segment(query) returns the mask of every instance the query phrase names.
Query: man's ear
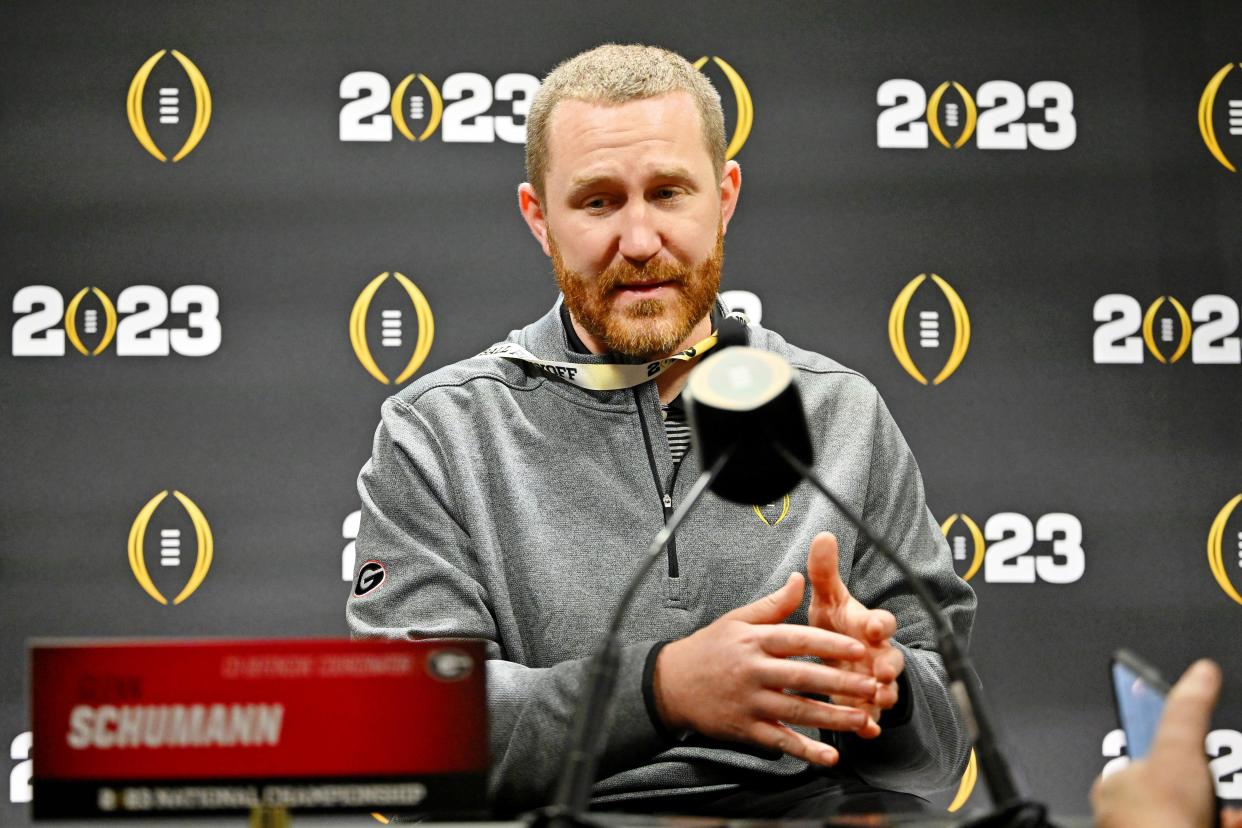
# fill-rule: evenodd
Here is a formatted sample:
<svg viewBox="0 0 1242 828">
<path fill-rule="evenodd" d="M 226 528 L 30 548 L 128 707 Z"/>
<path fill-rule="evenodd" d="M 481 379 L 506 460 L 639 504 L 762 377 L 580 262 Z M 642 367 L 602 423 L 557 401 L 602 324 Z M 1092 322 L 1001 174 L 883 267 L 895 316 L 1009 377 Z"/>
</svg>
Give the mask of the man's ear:
<svg viewBox="0 0 1242 828">
<path fill-rule="evenodd" d="M 720 183 L 721 205 L 721 219 L 722 229 L 727 232 L 727 226 L 736 208 L 741 186 L 741 176 L 739 163 L 731 160 L 725 163 Z"/>
<path fill-rule="evenodd" d="M 518 187 L 519 209 L 530 231 L 546 255 L 551 255 L 548 243 L 547 227 L 546 218 L 539 197 L 531 183 L 525 182 Z"/>
</svg>

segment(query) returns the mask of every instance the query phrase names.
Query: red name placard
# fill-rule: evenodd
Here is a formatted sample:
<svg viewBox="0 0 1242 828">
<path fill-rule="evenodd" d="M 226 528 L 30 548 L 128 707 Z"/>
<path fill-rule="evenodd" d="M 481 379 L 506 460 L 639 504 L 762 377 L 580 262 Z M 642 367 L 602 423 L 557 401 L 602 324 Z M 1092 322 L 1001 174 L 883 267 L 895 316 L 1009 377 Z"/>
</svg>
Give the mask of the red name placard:
<svg viewBox="0 0 1242 828">
<path fill-rule="evenodd" d="M 411 642 L 319 640 L 40 644 L 31 648 L 34 812 L 35 818 L 233 811 L 267 805 L 322 811 L 395 810 L 446 811 L 477 809 L 483 800 L 487 759 L 483 642 L 459 640 Z"/>
</svg>

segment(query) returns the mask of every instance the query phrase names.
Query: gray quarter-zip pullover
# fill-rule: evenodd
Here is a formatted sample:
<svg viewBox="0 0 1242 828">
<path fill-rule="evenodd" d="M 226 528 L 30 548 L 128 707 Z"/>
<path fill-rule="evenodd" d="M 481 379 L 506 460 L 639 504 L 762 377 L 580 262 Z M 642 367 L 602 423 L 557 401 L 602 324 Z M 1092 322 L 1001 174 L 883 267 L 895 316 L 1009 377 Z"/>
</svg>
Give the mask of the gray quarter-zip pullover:
<svg viewBox="0 0 1242 828">
<path fill-rule="evenodd" d="M 474 637 L 488 640 L 487 680 L 492 769 L 488 786 L 495 808 L 512 812 L 549 802 L 587 665 L 623 587 L 668 513 L 693 482 L 699 464 L 692 447 L 674 476 L 654 381 L 622 391 L 587 391 L 514 359 L 479 355 L 430 373 L 385 401 L 370 460 L 359 475 L 362 517 L 357 543 L 357 562 L 380 561 L 388 574 L 379 588 L 348 601 L 346 616 L 354 637 Z M 719 743 L 694 735 L 678 742 L 652 721 L 643 697 L 643 667 L 655 642 L 684 637 L 725 613 L 780 588 L 793 570 L 804 572 L 810 539 L 821 530 L 837 534 L 843 581 L 864 606 L 889 609 L 899 621 L 895 640 L 905 655 L 910 717 L 872 741 L 825 733 L 841 750 L 840 770 L 880 787 L 923 794 L 955 785 L 969 752 L 969 742 L 949 692 L 930 623 L 895 571 L 822 496 L 803 483 L 781 503 L 739 506 L 709 494 L 679 531 L 667 565 L 649 571 L 623 627 L 620 678 L 606 730 L 596 801 L 733 786 L 740 776 L 789 776 L 806 768 L 805 762 L 742 745 Z M 976 603 L 972 589 L 954 573 L 948 545 L 926 506 L 918 465 L 876 390 L 864 377 L 827 358 L 792 346 L 771 331 L 752 326 L 749 344 L 781 354 L 793 364 L 810 423 L 818 470 L 842 497 L 882 532 L 915 571 L 927 578 L 960 635 L 968 639 Z M 608 363 L 612 356 L 576 353 L 568 344 L 558 307 L 510 337 L 538 358 L 586 364 Z M 806 623 L 806 602 L 789 622 Z"/>
</svg>

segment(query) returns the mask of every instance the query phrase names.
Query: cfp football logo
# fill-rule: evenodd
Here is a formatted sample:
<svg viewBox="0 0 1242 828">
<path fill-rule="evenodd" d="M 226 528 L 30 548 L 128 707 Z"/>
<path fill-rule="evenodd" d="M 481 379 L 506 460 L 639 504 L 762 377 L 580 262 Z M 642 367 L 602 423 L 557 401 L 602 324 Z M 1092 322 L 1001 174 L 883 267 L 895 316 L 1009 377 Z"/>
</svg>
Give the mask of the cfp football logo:
<svg viewBox="0 0 1242 828">
<path fill-rule="evenodd" d="M 945 809 L 952 814 L 959 811 L 969 800 L 975 789 L 978 779 L 978 771 L 976 755 L 972 747 L 967 765 L 960 781 L 959 786 L 952 800 Z"/>
<path fill-rule="evenodd" d="M 171 602 L 178 606 L 196 592 L 207 575 L 213 560 L 213 538 L 209 524 L 198 506 L 183 493 L 173 490 L 172 495 L 181 505 L 192 529 L 195 543 L 195 550 L 192 571 L 181 590 Z M 149 596 L 160 604 L 167 605 L 169 601 L 155 584 L 146 562 L 146 536 L 155 512 L 170 494 L 165 490 L 155 495 L 142 507 L 131 527 L 128 543 L 128 554 L 130 567 L 138 583 Z M 159 523 L 159 560 L 161 573 L 183 568 L 183 525 L 184 521 L 165 514 Z"/>
<path fill-rule="evenodd" d="M 876 121 L 877 147 L 884 149 L 927 149 L 930 135 L 944 148 L 959 149 L 975 136 L 977 148 L 987 150 L 1025 150 L 1029 147 L 1049 151 L 1060 151 L 1072 146 L 1076 138 L 1076 120 L 1073 113 L 1074 95 L 1066 84 L 1056 81 L 1038 81 L 1025 90 L 1012 81 L 994 80 L 983 83 L 973 95 L 958 81 L 944 81 L 935 88 L 929 98 L 922 84 L 911 79 L 889 79 L 877 89 L 876 103 L 883 108 Z M 1042 110 L 1042 119 L 1032 122 L 1022 122 L 1028 110 Z"/>
<path fill-rule="evenodd" d="M 158 101 L 150 107 L 158 111 L 158 133 L 162 136 L 178 136 L 185 133 L 184 95 L 187 80 L 193 96 L 194 112 L 189 129 L 172 158 L 173 163 L 179 162 L 196 148 L 206 133 L 212 113 L 212 100 L 209 86 L 198 68 L 188 57 L 176 50 L 171 50 L 172 56 L 183 71 L 181 79 L 170 74 L 166 79 L 161 72 L 158 87 Z M 168 162 L 168 156 L 157 144 L 151 134 L 145 114 L 148 82 L 169 50 L 161 50 L 149 57 L 133 77 L 127 94 L 127 116 L 134 135 L 145 150 L 161 162 Z"/>
<path fill-rule="evenodd" d="M 65 356 L 67 342 L 83 356 L 99 356 L 115 341 L 117 356 L 168 356 L 172 353 L 193 358 L 212 354 L 221 346 L 222 332 L 219 316 L 219 299 L 214 289 L 203 285 L 188 285 L 177 288 L 169 295 L 161 288 L 149 285 L 130 286 L 121 291 L 115 303 L 98 287 L 83 287 L 72 296 L 67 307 L 60 291 L 48 285 L 31 285 L 20 288 L 13 298 L 12 311 L 20 316 L 12 326 L 11 354 L 18 357 Z M 170 315 L 184 315 L 184 326 L 164 326 Z"/>
<path fill-rule="evenodd" d="M 949 541 L 955 569 L 964 580 L 971 581 L 982 569 L 985 583 L 1039 583 L 1066 584 L 1078 581 L 1085 573 L 1085 553 L 1082 546 L 1083 534 L 1080 519 L 1068 513 L 1047 513 L 1033 522 L 1024 515 L 1012 512 L 994 514 L 986 521 L 983 530 L 967 513 L 953 514 L 941 525 L 942 532 Z M 1049 551 L 1035 549 L 1036 541 L 1052 543 Z"/>
<path fill-rule="evenodd" d="M 1108 294 L 1097 300 L 1093 309 L 1093 319 L 1100 323 L 1095 332 L 1093 342 L 1093 361 L 1098 364 L 1143 364 L 1145 350 L 1163 365 L 1179 362 L 1189 352 L 1193 364 L 1242 364 L 1242 345 L 1238 336 L 1239 310 L 1237 302 L 1230 297 L 1218 294 L 1205 295 L 1194 301 L 1188 313 L 1183 303 L 1173 296 L 1161 296 L 1150 303 L 1144 311 L 1137 298 L 1123 294 Z"/>
<path fill-rule="evenodd" d="M 399 272 L 384 272 L 370 281 L 357 297 L 349 317 L 349 336 L 356 357 L 370 375 L 383 384 L 401 384 L 407 381 L 421 366 L 430 350 L 434 337 L 434 319 L 429 305 L 424 295 L 414 283 Z M 380 367 L 370 347 L 368 332 L 368 314 L 378 291 L 391 277 L 404 291 L 403 295 L 393 290 L 381 309 L 380 344 L 383 349 L 399 349 L 410 354 L 394 381 L 390 380 Z M 412 310 L 415 330 L 413 338 L 407 331 L 406 319 Z M 413 342 L 412 351 L 407 344 L 412 338 Z M 398 301 L 400 295 L 405 301 Z"/>
<path fill-rule="evenodd" d="M 791 497 L 787 494 L 780 500 L 764 505 L 755 504 L 751 507 L 759 520 L 769 527 L 776 527 L 788 517 L 791 506 Z"/>
<path fill-rule="evenodd" d="M 1205 751 L 1209 759 L 1209 767 L 1218 797 L 1223 800 L 1242 800 L 1242 732 L 1230 729 L 1217 729 L 1209 732 L 1205 742 Z M 1106 734 L 1102 742 L 1102 756 L 1108 760 L 1100 774 L 1106 777 L 1129 766 L 1130 759 L 1126 752 L 1127 742 L 1124 731 L 1120 729 L 1114 729 Z"/>
<path fill-rule="evenodd" d="M 734 96 L 736 107 L 736 113 L 733 132 L 726 149 L 726 159 L 733 159 L 746 143 L 753 125 L 754 113 L 753 101 L 746 83 L 737 71 L 720 56 L 712 56 L 710 60 L 726 77 Z M 702 71 L 709 65 L 709 57 L 703 56 L 692 63 L 696 69 Z"/>
<path fill-rule="evenodd" d="M 918 313 L 917 337 L 920 351 L 942 351 L 942 318 L 952 318 L 953 340 L 942 366 L 930 384 L 939 385 L 952 376 L 961 364 L 969 348 L 971 327 L 968 313 L 959 295 L 949 283 L 936 274 L 931 274 L 931 280 L 939 289 L 943 302 L 928 298 L 919 304 L 925 305 Z M 891 309 L 888 324 L 889 341 L 895 356 L 907 374 L 923 385 L 929 385 L 928 380 L 911 354 L 906 333 L 908 310 L 917 292 L 927 279 L 927 274 L 920 274 L 909 282 L 898 295 Z"/>
<path fill-rule="evenodd" d="M 1207 83 L 1201 96 L 1198 107 L 1198 127 L 1204 143 L 1211 154 L 1219 163 L 1231 172 L 1237 172 L 1236 167 L 1221 147 L 1217 136 L 1216 127 L 1217 111 L 1216 100 L 1221 87 L 1226 78 L 1236 66 L 1232 63 L 1226 63 Z M 1235 137 L 1242 137 L 1242 90 L 1228 100 L 1228 135 Z M 1242 68 L 1242 63 L 1238 63 L 1237 67 Z"/>
<path fill-rule="evenodd" d="M 1222 508 L 1211 525 L 1207 542 L 1207 550 L 1210 569 L 1219 586 L 1233 600 L 1242 606 L 1242 595 L 1233 579 L 1242 576 L 1242 515 L 1237 508 L 1242 501 L 1242 492 L 1227 502 Z"/>
<path fill-rule="evenodd" d="M 345 102 L 339 113 L 339 140 L 343 142 L 392 142 L 395 129 L 407 142 L 427 142 L 438 130 L 442 141 L 450 143 L 526 143 L 526 118 L 540 81 L 533 74 L 507 73 L 493 81 L 480 73 L 461 72 L 450 75 L 440 84 L 424 73 L 408 73 L 393 86 L 387 77 L 374 71 L 355 71 L 342 78 L 338 97 Z M 746 142 L 753 123 L 753 104 L 748 88 L 738 72 L 722 58 L 704 56 L 693 63 L 698 70 L 713 65 L 723 73 L 735 95 L 736 111 L 734 130 L 727 149 L 727 158 L 733 158 Z"/>
</svg>

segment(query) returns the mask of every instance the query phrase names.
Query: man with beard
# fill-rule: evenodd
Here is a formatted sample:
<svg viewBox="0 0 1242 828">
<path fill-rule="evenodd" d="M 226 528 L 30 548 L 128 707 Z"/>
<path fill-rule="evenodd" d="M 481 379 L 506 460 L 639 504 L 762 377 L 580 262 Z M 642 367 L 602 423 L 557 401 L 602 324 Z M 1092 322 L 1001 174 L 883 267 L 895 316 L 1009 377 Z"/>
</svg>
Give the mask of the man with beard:
<svg viewBox="0 0 1242 828">
<path fill-rule="evenodd" d="M 528 115 L 527 173 L 518 193 L 521 214 L 551 262 L 564 298 L 547 315 L 479 356 L 433 372 L 385 402 L 372 457 L 358 480 L 363 506 L 357 560 L 380 562 L 387 577 L 357 581 L 346 610 L 353 634 L 364 637 L 474 637 L 486 639 L 493 806 L 508 813 L 549 802 L 587 663 L 629 573 L 693 480 L 694 450 L 689 446 L 678 394 L 724 313 L 717 297 L 725 237 L 741 187 L 740 168 L 726 160 L 720 99 L 705 77 L 682 58 L 655 47 L 609 45 L 565 61 L 544 80 Z M 619 680 L 605 737 L 593 807 L 732 816 L 825 816 L 848 809 L 918 809 L 922 794 L 955 784 L 970 750 L 925 619 L 897 574 L 830 503 L 802 485 L 777 505 L 739 506 L 709 495 L 668 545 L 666 565 L 648 574 L 623 628 Z M 969 634 L 974 594 L 954 573 L 947 544 L 927 509 L 917 465 L 873 386 L 855 372 L 752 326 L 748 344 L 779 353 L 793 365 L 806 407 L 820 471 L 854 508 L 882 528 L 911 567 L 928 579 L 960 634 Z"/>
</svg>

